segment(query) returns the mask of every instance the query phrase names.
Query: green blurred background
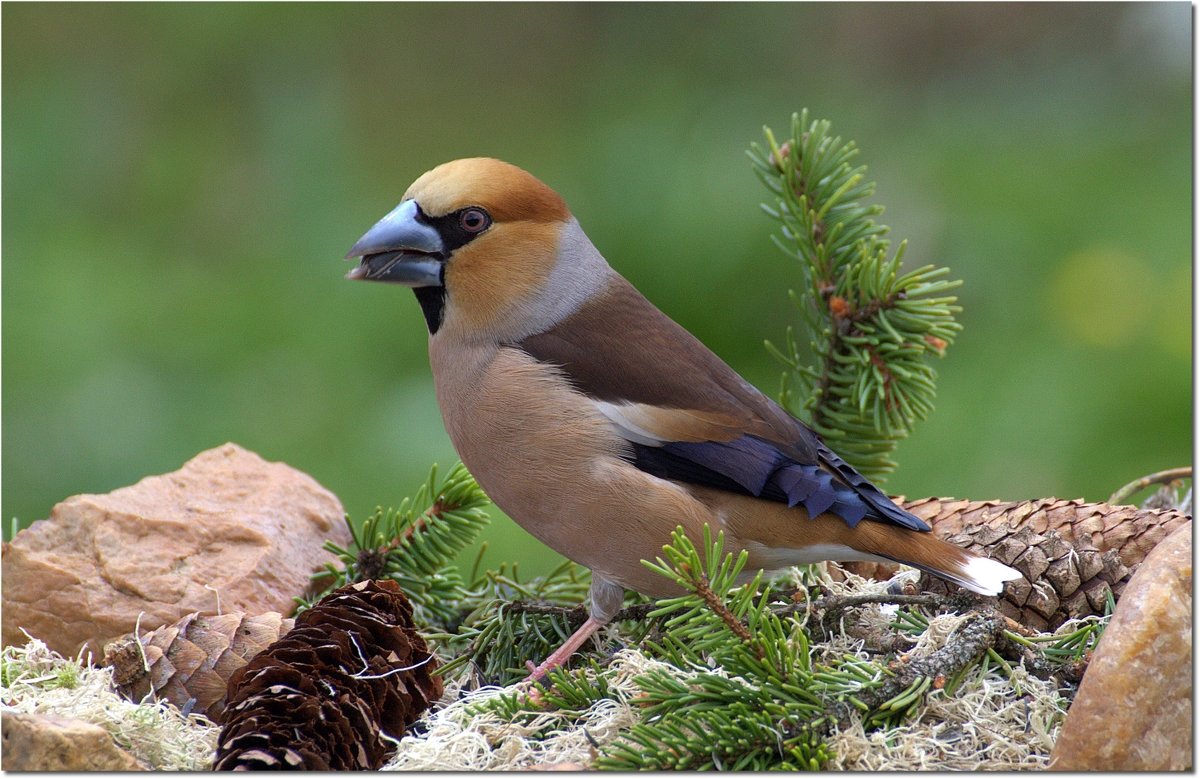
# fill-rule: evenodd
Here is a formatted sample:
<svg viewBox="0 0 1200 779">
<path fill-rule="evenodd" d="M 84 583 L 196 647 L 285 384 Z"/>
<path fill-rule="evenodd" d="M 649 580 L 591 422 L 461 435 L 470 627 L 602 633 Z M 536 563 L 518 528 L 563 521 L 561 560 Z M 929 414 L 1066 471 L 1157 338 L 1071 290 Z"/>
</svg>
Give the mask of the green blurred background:
<svg viewBox="0 0 1200 779">
<path fill-rule="evenodd" d="M 938 410 L 901 448 L 889 491 L 979 498 L 1080 497 L 1099 500 L 1138 475 L 1191 462 L 1192 24 L 1189 4 L 976 4 L 347 5 L 273 4 L 3 5 L 3 517 L 27 525 L 72 493 L 107 491 L 176 468 L 199 451 L 230 441 L 305 470 L 339 495 L 355 519 L 411 493 L 435 460 L 447 468 L 455 459 L 435 405 L 419 308 L 404 289 L 344 282 L 342 255 L 423 170 L 455 157 L 492 154 L 526 167 L 560 191 L 611 264 L 754 383 L 774 395 L 781 369 L 761 346 L 796 320 L 785 295 L 798 273 L 768 239 L 773 226 L 757 207 L 764 195 L 743 152 L 767 124 L 785 134 L 791 112 L 806 106 L 862 147 L 894 238 L 909 238 L 908 264 L 944 263 L 962 280 L 965 331 L 940 364 Z M 542 571 L 557 558 L 504 517 L 491 527 L 489 561 L 520 558 L 523 570 Z"/>
</svg>

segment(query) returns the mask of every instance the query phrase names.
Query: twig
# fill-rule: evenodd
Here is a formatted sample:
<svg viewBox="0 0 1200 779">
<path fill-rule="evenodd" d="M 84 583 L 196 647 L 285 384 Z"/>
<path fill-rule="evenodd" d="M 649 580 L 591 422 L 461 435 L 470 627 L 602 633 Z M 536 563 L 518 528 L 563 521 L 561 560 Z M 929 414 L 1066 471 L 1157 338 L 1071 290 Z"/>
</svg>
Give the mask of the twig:
<svg viewBox="0 0 1200 779">
<path fill-rule="evenodd" d="M 1193 467 L 1186 466 L 1156 472 L 1140 478 L 1120 488 L 1108 499 L 1107 504 L 1119 505 L 1125 502 L 1133 495 L 1152 484 L 1169 483 L 1178 479 L 1193 478 Z"/>
<path fill-rule="evenodd" d="M 994 648 L 1000 656 L 1012 661 L 1021 661 L 1025 669 L 1036 678 L 1047 680 L 1057 676 L 1068 681 L 1078 681 L 1082 674 L 1073 678 L 1073 671 L 1066 666 L 1056 666 L 1029 646 L 1022 644 L 1015 640 L 1008 634 L 1012 629 L 1010 624 L 996 640 Z M 998 616 L 1006 623 L 1018 624 L 1008 618 L 996 612 Z M 1018 625 L 1024 630 L 1028 629 Z"/>
<path fill-rule="evenodd" d="M 507 608 L 512 612 L 563 616 L 573 623 L 582 623 L 587 617 L 587 609 L 584 605 L 567 606 L 521 601 L 510 601 Z M 641 620 L 657 607 L 657 603 L 642 603 L 623 608 L 613 617 L 612 621 Z"/>
<path fill-rule="evenodd" d="M 855 606 L 870 604 L 917 605 L 933 608 L 959 608 L 971 605 L 969 600 L 956 595 L 924 594 L 885 594 L 867 594 L 847 596 L 828 596 L 820 598 L 812 603 L 813 608 L 828 613 L 840 611 Z"/>
<path fill-rule="evenodd" d="M 585 606 L 581 605 L 569 606 L 515 600 L 505 603 L 507 609 L 511 612 L 562 616 L 567 618 L 573 622 L 577 621 L 581 622 L 587 619 L 587 611 Z"/>
<path fill-rule="evenodd" d="M 871 709 L 875 709 L 911 687 L 922 678 L 951 677 L 994 646 L 1003 629 L 1003 624 L 996 615 L 976 612 L 969 615 L 966 621 L 950 638 L 945 646 L 924 657 L 897 661 L 891 669 L 894 675 L 887 678 L 880 686 L 863 692 L 858 698 Z"/>
<path fill-rule="evenodd" d="M 962 612 L 973 606 L 973 598 L 959 594 L 948 595 L 929 593 L 917 594 L 884 593 L 841 596 L 831 595 L 811 601 L 811 609 L 822 612 L 819 626 L 826 635 L 837 634 L 834 625 L 845 610 L 868 604 L 921 606 L 935 611 L 950 610 Z M 840 627 L 845 634 L 864 641 L 864 649 L 876 654 L 898 654 L 911 646 L 911 640 L 898 632 L 894 633 L 870 626 L 850 624 Z M 804 604 L 795 604 L 786 610 L 795 611 L 804 608 Z"/>
<path fill-rule="evenodd" d="M 829 620 L 831 616 L 849 608 L 870 604 L 895 605 L 915 605 L 938 609 L 962 611 L 975 605 L 975 598 L 964 593 L 944 594 L 929 593 L 917 594 L 898 594 L 885 593 L 842 596 L 836 595 L 825 596 L 811 601 L 805 601 L 771 609 L 773 613 L 782 617 L 810 610 L 824 612 L 823 621 Z"/>
<path fill-rule="evenodd" d="M 1025 637 L 1037 637 L 1042 634 L 1014 620 L 1007 616 L 1001 614 L 1000 616 L 1004 622 L 1006 629 L 1012 632 Z"/>
<path fill-rule="evenodd" d="M 707 577 L 702 574 L 697 577 L 693 585 L 696 594 L 703 599 L 710 610 L 717 614 L 730 629 L 735 634 L 746 644 L 753 647 L 760 660 L 765 656 L 762 647 L 755 643 L 746 627 L 725 605 L 721 598 L 711 589 Z"/>
</svg>

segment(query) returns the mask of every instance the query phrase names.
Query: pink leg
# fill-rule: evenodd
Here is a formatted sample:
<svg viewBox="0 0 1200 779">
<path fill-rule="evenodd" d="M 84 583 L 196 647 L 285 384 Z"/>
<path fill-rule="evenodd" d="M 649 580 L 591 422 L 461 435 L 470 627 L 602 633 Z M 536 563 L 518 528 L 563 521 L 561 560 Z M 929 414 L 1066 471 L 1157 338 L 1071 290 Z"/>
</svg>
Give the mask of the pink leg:
<svg viewBox="0 0 1200 779">
<path fill-rule="evenodd" d="M 564 664 L 579 648 L 586 641 L 599 629 L 606 624 L 589 616 L 583 625 L 573 634 L 569 637 L 565 643 L 537 667 L 533 667 L 532 662 L 526 662 L 532 672 L 526 681 L 541 681 L 548 671 Z"/>
</svg>

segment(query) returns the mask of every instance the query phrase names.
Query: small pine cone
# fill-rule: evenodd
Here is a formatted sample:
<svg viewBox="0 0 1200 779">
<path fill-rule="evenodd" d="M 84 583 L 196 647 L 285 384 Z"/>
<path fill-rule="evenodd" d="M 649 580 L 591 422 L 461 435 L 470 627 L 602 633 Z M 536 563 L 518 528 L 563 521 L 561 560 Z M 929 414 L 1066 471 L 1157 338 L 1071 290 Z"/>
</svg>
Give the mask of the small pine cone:
<svg viewBox="0 0 1200 779">
<path fill-rule="evenodd" d="M 964 548 L 998 560 L 1020 571 L 1024 578 L 1007 582 L 997 605 L 1002 613 L 1039 631 L 1053 630 L 1070 618 L 1091 614 L 1102 614 L 1109 592 L 1117 599 L 1131 575 L 1156 544 L 1180 526 L 1191 523 L 1191 517 L 1175 510 L 1145 510 L 1134 507 L 1049 498 L 1022 502 L 971 501 L 942 498 L 930 498 L 902 503 L 907 510 L 928 522 L 939 537 Z M 918 586 L 936 592 L 954 592 L 956 587 L 925 573 Z M 881 577 L 881 565 L 849 563 L 843 566 L 859 575 Z"/>
<path fill-rule="evenodd" d="M 393 580 L 363 581 L 338 589 L 296 618 L 295 628 L 260 654 L 231 677 L 224 726 L 218 738 L 214 770 L 262 769 L 377 770 L 386 760 L 395 741 L 442 692 L 441 678 L 431 675 L 438 663 L 412 624 L 412 606 Z"/>
<path fill-rule="evenodd" d="M 131 700 L 140 702 L 152 693 L 186 711 L 195 711 L 218 723 L 224 709 L 227 682 L 232 674 L 262 650 L 292 628 L 294 621 L 274 611 L 252 616 L 240 613 L 213 615 L 189 614 L 175 623 L 137 636 L 129 633 L 106 646 L 104 663 L 112 667 L 118 693 Z"/>
</svg>

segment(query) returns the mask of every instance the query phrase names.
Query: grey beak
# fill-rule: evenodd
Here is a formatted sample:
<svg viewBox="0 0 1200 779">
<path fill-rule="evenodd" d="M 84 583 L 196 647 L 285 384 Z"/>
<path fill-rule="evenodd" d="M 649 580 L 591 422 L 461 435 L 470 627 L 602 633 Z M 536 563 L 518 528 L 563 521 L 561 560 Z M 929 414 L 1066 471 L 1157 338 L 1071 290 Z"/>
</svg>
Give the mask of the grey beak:
<svg viewBox="0 0 1200 779">
<path fill-rule="evenodd" d="M 391 282 L 413 287 L 441 286 L 444 261 L 444 246 L 438 231 L 430 225 L 418 220 L 418 208 L 416 202 L 410 199 L 402 202 L 361 237 L 346 255 L 346 259 L 361 258 L 359 265 L 347 274 L 347 278 Z"/>
</svg>

